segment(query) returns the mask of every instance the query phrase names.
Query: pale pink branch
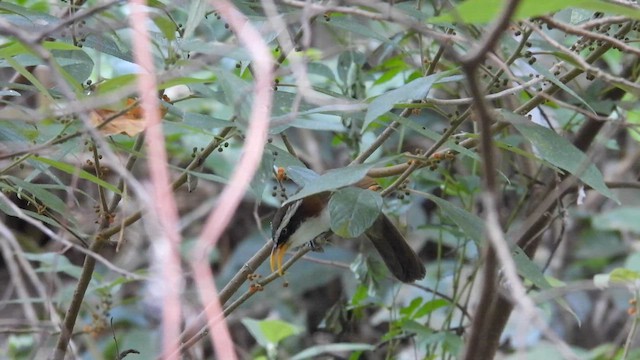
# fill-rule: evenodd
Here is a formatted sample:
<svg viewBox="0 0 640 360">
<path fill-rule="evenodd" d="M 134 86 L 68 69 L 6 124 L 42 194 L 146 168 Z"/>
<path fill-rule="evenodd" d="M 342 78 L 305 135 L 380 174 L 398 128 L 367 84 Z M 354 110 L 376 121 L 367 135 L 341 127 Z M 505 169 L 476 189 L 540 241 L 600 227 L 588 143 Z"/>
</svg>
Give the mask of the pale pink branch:
<svg viewBox="0 0 640 360">
<path fill-rule="evenodd" d="M 132 41 L 135 62 L 142 68 L 137 80 L 137 86 L 144 118 L 147 123 L 146 138 L 150 176 L 153 186 L 153 203 L 156 211 L 149 212 L 157 214 L 157 223 L 162 225 L 161 233 L 165 235 L 157 243 L 164 251 L 159 252 L 165 256 L 159 260 L 163 263 L 161 276 L 164 280 L 162 314 L 163 353 L 165 358 L 178 358 L 177 350 L 179 343 L 181 316 L 181 305 L 180 301 L 181 275 L 179 248 L 181 240 L 178 228 L 178 214 L 170 183 L 160 111 L 151 46 L 147 26 L 149 21 L 144 0 L 132 0 L 130 20 L 134 35 Z"/>
<path fill-rule="evenodd" d="M 270 51 L 260 34 L 238 10 L 227 0 L 210 1 L 218 12 L 225 20 L 252 57 L 252 64 L 255 83 L 252 108 L 242 156 L 229 180 L 229 184 L 221 194 L 217 206 L 207 220 L 197 242 L 195 249 L 192 266 L 201 301 L 204 305 L 208 323 L 211 327 L 210 336 L 218 358 L 236 359 L 231 338 L 226 323 L 221 315 L 222 311 L 215 287 L 213 275 L 209 266 L 206 255 L 216 243 L 231 220 L 250 183 L 260 163 L 267 138 L 272 101 L 274 76 L 273 72 L 274 64 Z"/>
</svg>

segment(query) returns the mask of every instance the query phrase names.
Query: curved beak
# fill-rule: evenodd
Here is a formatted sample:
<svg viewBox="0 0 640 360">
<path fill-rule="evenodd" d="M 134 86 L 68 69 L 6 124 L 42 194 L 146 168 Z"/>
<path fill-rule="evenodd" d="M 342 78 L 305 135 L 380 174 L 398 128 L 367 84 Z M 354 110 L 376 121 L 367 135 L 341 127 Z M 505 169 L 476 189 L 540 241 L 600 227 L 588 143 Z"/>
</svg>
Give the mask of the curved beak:
<svg viewBox="0 0 640 360">
<path fill-rule="evenodd" d="M 274 244 L 270 256 L 270 268 L 273 273 L 277 267 L 278 273 L 280 276 L 284 275 L 283 266 L 283 260 L 284 256 L 289 249 L 289 245 L 285 243 L 286 244 Z"/>
</svg>

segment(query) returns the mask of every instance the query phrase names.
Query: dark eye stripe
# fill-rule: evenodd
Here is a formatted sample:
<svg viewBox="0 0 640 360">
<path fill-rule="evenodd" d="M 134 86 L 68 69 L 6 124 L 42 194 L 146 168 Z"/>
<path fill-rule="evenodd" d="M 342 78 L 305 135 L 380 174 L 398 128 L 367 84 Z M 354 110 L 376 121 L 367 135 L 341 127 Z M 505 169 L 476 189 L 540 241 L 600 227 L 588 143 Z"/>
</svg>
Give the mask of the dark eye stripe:
<svg viewBox="0 0 640 360">
<path fill-rule="evenodd" d="M 274 226 L 277 222 L 277 226 L 272 233 L 273 240 L 278 244 L 286 242 L 291 234 L 299 227 L 301 221 L 300 216 L 295 216 L 303 200 L 298 200 L 286 206 L 286 210 L 281 208 L 274 218 Z M 285 214 L 281 215 L 283 210 Z"/>
</svg>

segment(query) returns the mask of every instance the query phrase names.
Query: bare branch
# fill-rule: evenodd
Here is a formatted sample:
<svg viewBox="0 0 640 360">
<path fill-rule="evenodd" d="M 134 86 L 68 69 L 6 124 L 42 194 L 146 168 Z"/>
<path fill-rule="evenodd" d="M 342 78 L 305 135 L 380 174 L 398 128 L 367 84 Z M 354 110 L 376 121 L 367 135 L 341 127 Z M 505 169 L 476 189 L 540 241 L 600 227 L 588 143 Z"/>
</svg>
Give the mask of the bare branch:
<svg viewBox="0 0 640 360">
<path fill-rule="evenodd" d="M 244 150 L 244 155 L 236 167 L 227 186 L 220 196 L 218 206 L 207 219 L 194 251 L 195 256 L 192 265 L 202 304 L 213 304 L 205 308 L 209 324 L 213 327 L 211 334 L 211 339 L 219 356 L 231 359 L 235 358 L 235 354 L 228 330 L 223 321 L 215 322 L 222 310 L 214 284 L 214 279 L 205 254 L 215 245 L 223 231 L 229 223 L 251 180 L 260 163 L 264 145 L 266 142 L 272 103 L 274 74 L 273 73 L 274 64 L 269 50 L 260 35 L 242 14 L 227 0 L 212 1 L 212 4 L 227 21 L 238 38 L 248 50 L 253 59 L 252 65 L 255 78 L 255 83 L 252 110 Z"/>
</svg>

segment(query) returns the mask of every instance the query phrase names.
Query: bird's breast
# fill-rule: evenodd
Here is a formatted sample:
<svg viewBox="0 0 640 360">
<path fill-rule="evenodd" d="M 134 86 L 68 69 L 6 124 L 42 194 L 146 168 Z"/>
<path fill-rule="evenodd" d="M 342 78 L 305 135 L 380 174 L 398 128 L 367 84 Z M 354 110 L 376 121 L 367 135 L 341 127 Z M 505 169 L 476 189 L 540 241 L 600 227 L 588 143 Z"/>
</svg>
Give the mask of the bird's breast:
<svg viewBox="0 0 640 360">
<path fill-rule="evenodd" d="M 309 217 L 304 221 L 300 225 L 289 238 L 290 247 L 295 247 L 300 246 L 314 239 L 318 236 L 326 232 L 330 231 L 330 218 L 328 206 L 323 208 L 321 212 L 317 216 Z"/>
</svg>

